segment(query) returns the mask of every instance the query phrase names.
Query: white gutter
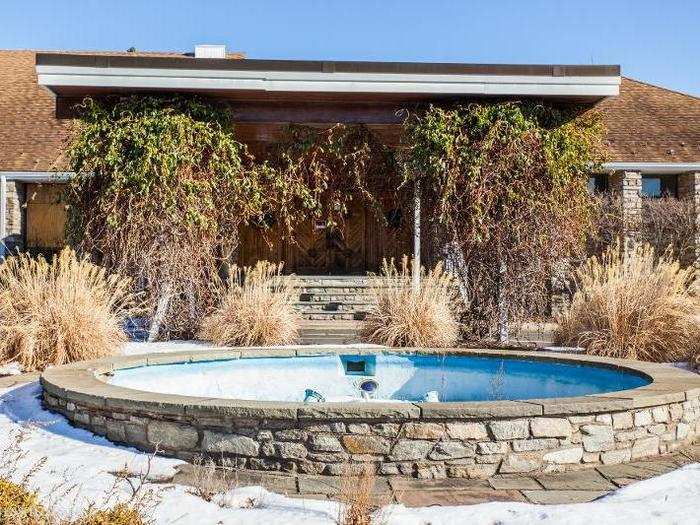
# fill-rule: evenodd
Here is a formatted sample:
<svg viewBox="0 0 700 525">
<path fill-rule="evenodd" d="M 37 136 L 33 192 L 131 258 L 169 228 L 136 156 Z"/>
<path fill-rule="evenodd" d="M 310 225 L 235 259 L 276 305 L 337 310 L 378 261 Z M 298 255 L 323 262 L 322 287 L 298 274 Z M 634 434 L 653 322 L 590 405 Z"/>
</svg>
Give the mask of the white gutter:
<svg viewBox="0 0 700 525">
<path fill-rule="evenodd" d="M 93 87 L 139 89 L 208 90 L 232 91 L 243 90 L 278 92 L 315 92 L 398 93 L 471 95 L 494 95 L 583 96 L 603 97 L 619 95 L 620 76 L 559 76 L 537 75 L 418 74 L 318 72 L 290 71 L 208 70 L 157 68 L 88 67 L 72 66 L 36 65 L 38 84 L 49 87 Z"/>
<path fill-rule="evenodd" d="M 75 174 L 72 172 L 42 171 L 33 172 L 32 171 L 0 171 L 0 177 L 13 181 L 29 183 L 59 183 L 66 182 Z"/>
<path fill-rule="evenodd" d="M 603 164 L 604 171 L 631 171 L 644 173 L 663 174 L 672 174 L 690 172 L 700 172 L 700 162 L 692 163 L 679 163 L 657 162 L 612 162 Z"/>
</svg>

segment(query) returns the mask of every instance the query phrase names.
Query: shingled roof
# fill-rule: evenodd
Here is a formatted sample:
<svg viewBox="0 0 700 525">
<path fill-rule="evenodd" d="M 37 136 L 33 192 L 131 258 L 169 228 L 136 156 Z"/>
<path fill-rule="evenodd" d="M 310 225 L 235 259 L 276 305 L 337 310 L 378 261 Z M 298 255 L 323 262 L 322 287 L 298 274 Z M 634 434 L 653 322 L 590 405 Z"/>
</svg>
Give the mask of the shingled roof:
<svg viewBox="0 0 700 525">
<path fill-rule="evenodd" d="M 603 112 L 608 130 L 607 138 L 611 153 L 611 162 L 700 162 L 700 98 L 683 94 L 623 77 L 619 96 L 603 100 L 596 106 Z M 63 152 L 70 133 L 71 121 L 55 118 L 55 101 L 51 93 L 37 84 L 34 51 L 0 51 L 0 171 L 43 171 L 66 170 L 66 164 Z M 106 53 L 107 55 L 186 56 L 178 53 Z M 242 58 L 241 54 L 228 54 L 229 58 Z"/>
<path fill-rule="evenodd" d="M 628 78 L 623 78 L 619 96 L 603 100 L 597 106 L 604 114 L 607 130 L 607 139 L 611 155 L 611 162 L 651 162 L 684 163 L 700 161 L 700 98 L 666 89 Z"/>
</svg>

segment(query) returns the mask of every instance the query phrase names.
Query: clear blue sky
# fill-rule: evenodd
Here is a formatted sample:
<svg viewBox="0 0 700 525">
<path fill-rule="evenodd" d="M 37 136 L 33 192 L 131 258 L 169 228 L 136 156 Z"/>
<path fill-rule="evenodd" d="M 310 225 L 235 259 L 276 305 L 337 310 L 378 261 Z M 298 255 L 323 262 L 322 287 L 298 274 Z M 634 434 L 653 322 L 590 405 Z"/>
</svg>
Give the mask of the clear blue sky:
<svg viewBox="0 0 700 525">
<path fill-rule="evenodd" d="M 485 0 L 481 1 L 413 0 L 325 0 L 21 0 L 0 0 L 0 48 L 124 50 L 133 45 L 140 50 L 191 51 L 195 43 L 225 43 L 230 50 L 241 50 L 251 58 L 477 62 L 498 63 L 574 63 L 621 64 L 625 75 L 700 96 L 700 0 Z"/>
</svg>

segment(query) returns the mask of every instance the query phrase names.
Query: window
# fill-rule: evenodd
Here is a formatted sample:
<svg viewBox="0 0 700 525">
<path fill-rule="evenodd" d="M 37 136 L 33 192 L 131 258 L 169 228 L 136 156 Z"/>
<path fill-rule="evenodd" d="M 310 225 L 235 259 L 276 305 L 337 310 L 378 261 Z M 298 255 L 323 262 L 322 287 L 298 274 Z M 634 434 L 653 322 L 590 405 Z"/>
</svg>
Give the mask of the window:
<svg viewBox="0 0 700 525">
<path fill-rule="evenodd" d="M 650 198 L 671 197 L 677 197 L 677 175 L 650 175 L 642 175 L 642 196 Z"/>
<path fill-rule="evenodd" d="M 599 174 L 590 176 L 588 182 L 588 190 L 590 194 L 598 193 L 602 193 L 608 189 L 608 179 L 606 175 Z"/>
</svg>

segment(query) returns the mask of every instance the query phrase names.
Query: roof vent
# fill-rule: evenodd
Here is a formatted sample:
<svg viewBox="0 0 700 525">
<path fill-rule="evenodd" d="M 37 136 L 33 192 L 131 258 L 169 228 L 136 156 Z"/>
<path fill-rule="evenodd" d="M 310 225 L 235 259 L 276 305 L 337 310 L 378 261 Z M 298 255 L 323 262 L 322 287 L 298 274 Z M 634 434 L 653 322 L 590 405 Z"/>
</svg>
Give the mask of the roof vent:
<svg viewBox="0 0 700 525">
<path fill-rule="evenodd" d="M 196 45 L 194 54 L 195 58 L 208 58 L 221 59 L 226 58 L 226 45 Z"/>
</svg>

